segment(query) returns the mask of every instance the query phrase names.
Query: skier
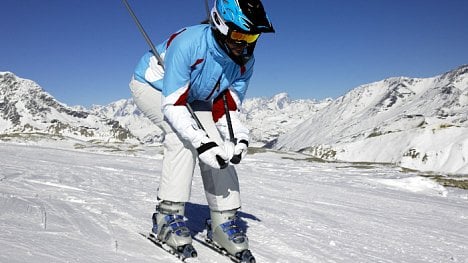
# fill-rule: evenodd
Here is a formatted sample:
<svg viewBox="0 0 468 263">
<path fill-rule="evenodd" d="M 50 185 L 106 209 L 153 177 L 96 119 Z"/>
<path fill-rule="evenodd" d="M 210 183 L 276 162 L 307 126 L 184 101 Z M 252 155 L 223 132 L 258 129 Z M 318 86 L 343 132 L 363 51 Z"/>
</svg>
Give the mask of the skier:
<svg viewBox="0 0 468 263">
<path fill-rule="evenodd" d="M 239 108 L 244 97 L 253 72 L 254 60 L 253 52 L 258 38 L 261 33 L 275 32 L 260 0 L 216 0 L 210 14 L 210 23 L 187 27 L 182 29 L 157 46 L 157 50 L 165 65 L 160 65 L 151 50 L 144 54 L 137 65 L 130 86 L 135 103 L 144 114 L 164 132 L 164 154 L 161 178 L 157 194 L 158 202 L 153 219 L 153 231 L 159 240 L 177 251 L 188 249 L 194 251 L 191 245 L 192 239 L 184 217 L 185 203 L 189 200 L 195 163 L 198 157 L 205 192 L 210 211 L 209 236 L 215 245 L 236 256 L 248 250 L 248 239 L 236 222 L 236 213 L 241 206 L 238 177 L 234 165 L 245 157 L 249 142 L 249 131 L 241 122 L 239 116 Z M 235 138 L 229 138 L 233 134 Z"/>
</svg>

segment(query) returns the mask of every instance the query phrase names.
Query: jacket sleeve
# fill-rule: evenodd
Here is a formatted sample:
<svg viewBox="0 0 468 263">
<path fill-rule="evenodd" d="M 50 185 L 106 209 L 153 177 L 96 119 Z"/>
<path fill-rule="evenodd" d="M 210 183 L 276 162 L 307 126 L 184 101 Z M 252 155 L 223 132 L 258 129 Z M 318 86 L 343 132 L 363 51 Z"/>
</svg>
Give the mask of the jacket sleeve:
<svg viewBox="0 0 468 263">
<path fill-rule="evenodd" d="M 195 121 L 186 107 L 188 95 L 190 91 L 190 75 L 192 62 L 191 55 L 192 53 L 190 44 L 179 41 L 174 41 L 166 51 L 165 56 L 165 68 L 164 83 L 162 91 L 162 111 L 166 119 L 169 123 L 183 139 L 187 140 L 197 149 L 207 137 L 206 132 L 199 128 Z"/>
</svg>

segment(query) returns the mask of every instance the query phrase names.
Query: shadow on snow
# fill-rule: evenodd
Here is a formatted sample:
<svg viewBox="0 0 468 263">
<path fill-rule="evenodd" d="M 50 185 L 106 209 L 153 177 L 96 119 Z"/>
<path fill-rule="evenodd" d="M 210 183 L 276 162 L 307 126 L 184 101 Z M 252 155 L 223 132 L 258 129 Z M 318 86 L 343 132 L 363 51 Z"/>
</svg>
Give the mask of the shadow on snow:
<svg viewBox="0 0 468 263">
<path fill-rule="evenodd" d="M 187 225 L 192 232 L 196 235 L 203 232 L 205 229 L 206 220 L 210 217 L 210 210 L 208 205 L 204 205 L 187 202 L 185 206 L 185 216 L 188 218 Z M 251 214 L 240 211 L 238 213 L 238 223 L 241 228 L 247 233 L 248 225 L 245 219 L 254 220 L 260 222 L 261 220 L 255 216 Z"/>
</svg>

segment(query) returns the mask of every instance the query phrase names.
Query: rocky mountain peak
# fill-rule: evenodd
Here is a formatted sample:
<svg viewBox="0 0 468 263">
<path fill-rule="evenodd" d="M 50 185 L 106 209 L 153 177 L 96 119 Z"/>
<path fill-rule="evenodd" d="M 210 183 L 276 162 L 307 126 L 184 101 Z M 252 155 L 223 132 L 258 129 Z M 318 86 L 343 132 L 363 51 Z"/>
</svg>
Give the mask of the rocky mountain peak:
<svg viewBox="0 0 468 263">
<path fill-rule="evenodd" d="M 105 140 L 113 139 L 118 140 L 125 140 L 133 138 L 130 132 L 124 128 L 116 121 L 91 114 L 89 111 L 69 107 L 59 102 L 52 96 L 46 92 L 36 83 L 30 80 L 20 78 L 10 72 L 0 72 L 0 133 L 6 134 L 19 133 L 42 133 L 59 136 L 66 136 L 84 139 L 97 138 Z"/>
</svg>

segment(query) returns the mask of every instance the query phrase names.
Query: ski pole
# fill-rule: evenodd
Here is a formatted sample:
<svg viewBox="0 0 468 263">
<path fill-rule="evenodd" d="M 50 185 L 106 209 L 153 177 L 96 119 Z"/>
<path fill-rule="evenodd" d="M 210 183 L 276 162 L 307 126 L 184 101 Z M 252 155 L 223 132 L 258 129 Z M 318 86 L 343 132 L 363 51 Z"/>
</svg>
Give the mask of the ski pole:
<svg viewBox="0 0 468 263">
<path fill-rule="evenodd" d="M 209 22 L 210 18 L 210 11 L 209 7 L 208 0 L 205 0 L 205 7 L 207 14 L 207 19 Z"/>
<path fill-rule="evenodd" d="M 196 115 L 189 103 L 187 103 L 186 106 L 188 110 L 192 116 L 196 123 L 199 128 L 206 132 L 206 131 L 202 124 Z"/>
<path fill-rule="evenodd" d="M 164 70 L 164 62 L 160 56 L 153 43 L 144 29 L 135 14 L 130 6 L 127 1 L 128 0 L 122 0 L 130 14 L 134 20 L 143 36 L 150 47 L 153 54 L 154 54 L 160 65 Z M 192 116 L 199 127 L 201 129 L 206 132 L 206 131 L 198 118 L 195 114 L 195 113 L 189 104 L 188 102 L 186 105 L 188 110 Z"/>
<path fill-rule="evenodd" d="M 150 47 L 152 52 L 158 61 L 158 63 L 164 70 L 164 63 L 153 43 L 144 29 L 127 1 L 128 0 L 122 0 L 127 9 L 147 43 Z M 186 103 L 186 107 L 195 121 L 199 128 L 206 132 L 202 124 L 191 107 L 189 103 Z M 222 170 L 228 166 L 228 162 L 225 162 L 221 157 L 217 155 L 216 157 L 219 164 Z M 207 135 L 209 138 L 208 134 Z"/>
<path fill-rule="evenodd" d="M 141 33 L 149 46 L 150 46 L 152 52 L 158 61 L 159 65 L 164 69 L 164 63 L 162 59 L 156 49 L 153 43 L 144 29 L 138 19 L 130 6 L 127 1 L 128 0 L 122 0 L 128 11 L 132 17 L 138 28 Z"/>
<path fill-rule="evenodd" d="M 233 129 L 231 118 L 228 105 L 227 99 L 226 92 L 223 94 L 224 110 L 225 108 L 226 119 L 228 127 L 229 134 L 230 138 L 230 140 L 235 146 L 237 143 L 237 139 L 234 134 Z M 233 156 L 230 161 L 234 164 L 239 164 L 241 160 L 242 156 L 241 152 L 240 154 L 236 155 Z"/>
<path fill-rule="evenodd" d="M 234 136 L 234 135 L 231 118 L 228 105 L 226 93 L 226 91 L 223 95 L 224 109 L 225 111 L 228 128 L 230 139 L 231 142 L 235 144 L 237 143 L 237 139 Z"/>
<path fill-rule="evenodd" d="M 122 0 L 130 14 L 134 20 L 140 31 L 145 39 L 147 43 L 150 47 L 152 52 L 155 56 L 158 61 L 159 65 L 164 68 L 164 62 L 160 56 L 153 43 L 144 29 L 135 14 L 130 6 L 127 1 L 128 0 Z M 206 131 L 202 125 L 198 118 L 189 104 L 188 103 L 186 104 L 187 108 L 199 127 L 200 128 L 206 132 Z"/>
</svg>

